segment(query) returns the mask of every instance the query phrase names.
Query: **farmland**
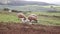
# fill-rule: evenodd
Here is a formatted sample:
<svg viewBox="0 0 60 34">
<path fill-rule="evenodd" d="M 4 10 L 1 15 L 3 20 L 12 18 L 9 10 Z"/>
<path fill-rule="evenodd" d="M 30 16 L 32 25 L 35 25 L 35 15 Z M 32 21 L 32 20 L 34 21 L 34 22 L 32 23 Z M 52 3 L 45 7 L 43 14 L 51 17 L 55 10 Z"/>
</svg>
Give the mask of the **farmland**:
<svg viewBox="0 0 60 34">
<path fill-rule="evenodd" d="M 44 6 L 34 5 L 30 5 L 20 6 L 16 6 L 4 5 L 0 5 L 0 9 L 8 8 L 12 10 L 12 9 L 20 11 L 40 11 L 38 12 L 43 11 L 45 11 L 43 12 L 48 11 L 52 9 L 51 6 Z M 60 11 L 60 6 L 54 6 L 52 7 L 56 9 L 53 10 Z"/>
<path fill-rule="evenodd" d="M 32 14 L 36 14 L 38 17 L 38 23 L 36 24 L 29 24 L 21 23 L 21 20 L 18 19 L 17 14 L 16 12 L 10 12 L 2 10 L 0 10 L 0 34 L 60 34 L 60 11 L 59 12 L 55 12 L 41 11 L 37 11 L 33 12 L 35 11 L 28 12 L 30 11 L 26 12 L 28 11 L 24 12 L 24 10 L 23 12 L 26 16 L 27 18 L 28 16 L 28 15 Z M 48 7 L 44 6 L 44 8 L 49 8 L 49 5 Z M 55 6 L 55 8 L 60 10 L 57 6 L 56 8 Z M 22 11 L 23 9 L 20 8 Z M 25 11 L 26 9 L 24 7 Z M 35 8 L 36 8 L 36 7 L 35 6 Z M 33 9 L 33 8 L 32 7 L 32 9 Z M 18 10 L 19 10 L 19 9 L 18 8 Z"/>
<path fill-rule="evenodd" d="M 44 12 L 33 12 L 29 13 L 31 12 L 26 12 L 25 15 L 28 16 L 30 14 L 37 14 L 38 16 L 38 22 L 39 24 L 48 25 L 60 25 L 60 13 L 56 13 Z M 17 13 L 13 12 L 10 13 L 8 12 L 1 11 L 0 14 L 0 22 L 20 22 L 22 21 L 17 18 Z"/>
</svg>

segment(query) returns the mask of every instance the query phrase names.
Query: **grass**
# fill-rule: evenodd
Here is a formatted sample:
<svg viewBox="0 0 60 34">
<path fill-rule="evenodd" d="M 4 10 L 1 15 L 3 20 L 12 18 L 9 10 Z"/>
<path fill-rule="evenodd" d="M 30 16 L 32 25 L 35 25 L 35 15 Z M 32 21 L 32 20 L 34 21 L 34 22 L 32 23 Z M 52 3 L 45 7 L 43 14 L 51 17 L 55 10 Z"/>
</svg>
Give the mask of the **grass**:
<svg viewBox="0 0 60 34">
<path fill-rule="evenodd" d="M 39 23 L 49 25 L 60 25 L 60 19 L 56 18 L 51 18 L 53 17 L 49 18 L 51 17 L 40 17 L 39 19 Z"/>
<path fill-rule="evenodd" d="M 39 24 L 48 25 L 60 25 L 60 18 L 50 17 L 38 16 L 38 22 Z M 21 20 L 18 20 L 17 15 L 16 17 L 16 13 L 12 13 L 4 12 L 1 13 L 0 11 L 0 23 L 1 21 L 6 22 L 21 22 Z M 32 12 L 30 13 L 28 12 L 24 15 L 28 16 L 30 14 L 35 14 L 40 15 L 38 14 L 42 15 L 46 15 L 51 16 L 55 15 L 56 16 L 60 16 L 60 13 L 54 13 L 42 12 Z"/>
<path fill-rule="evenodd" d="M 0 13 L 0 21 L 6 22 L 10 21 L 15 22 L 19 22 L 18 18 L 17 17 L 15 13 L 15 15 L 12 13 L 6 14 L 8 13 L 3 14 L 5 13 Z"/>
<path fill-rule="evenodd" d="M 52 17 L 55 15 L 56 16 L 60 16 L 60 13 L 54 13 L 42 12 L 33 12 L 38 15 L 40 14 L 41 15 L 53 16 L 51 17 L 39 16 L 38 19 L 40 24 L 47 25 L 60 25 L 60 18 Z"/>
</svg>

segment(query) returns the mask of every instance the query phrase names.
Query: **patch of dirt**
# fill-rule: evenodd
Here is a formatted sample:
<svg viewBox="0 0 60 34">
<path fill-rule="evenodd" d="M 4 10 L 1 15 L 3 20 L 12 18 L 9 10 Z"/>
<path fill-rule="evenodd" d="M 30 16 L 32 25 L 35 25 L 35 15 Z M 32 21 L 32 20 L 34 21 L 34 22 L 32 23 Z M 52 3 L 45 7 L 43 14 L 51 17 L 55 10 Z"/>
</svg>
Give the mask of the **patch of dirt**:
<svg viewBox="0 0 60 34">
<path fill-rule="evenodd" d="M 9 23 L 3 24 L 5 23 L 0 23 L 0 34 L 60 34 L 60 26 L 52 26 L 40 25 L 36 24 L 38 25 L 25 24 L 19 23 Z"/>
</svg>

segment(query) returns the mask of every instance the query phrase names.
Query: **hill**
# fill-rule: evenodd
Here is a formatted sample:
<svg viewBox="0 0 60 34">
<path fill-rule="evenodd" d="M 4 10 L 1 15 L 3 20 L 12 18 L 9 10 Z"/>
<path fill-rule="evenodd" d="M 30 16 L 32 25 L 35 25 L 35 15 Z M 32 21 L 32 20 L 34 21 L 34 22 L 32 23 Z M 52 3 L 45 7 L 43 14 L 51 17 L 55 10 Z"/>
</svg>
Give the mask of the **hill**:
<svg viewBox="0 0 60 34">
<path fill-rule="evenodd" d="M 54 4 L 50 4 L 45 2 L 41 2 L 31 1 L 10 1 L 12 2 L 5 4 L 6 3 L 1 3 L 0 1 L 0 5 L 9 5 L 18 6 L 29 5 L 40 5 L 44 6 L 49 5 L 56 5 Z"/>
</svg>

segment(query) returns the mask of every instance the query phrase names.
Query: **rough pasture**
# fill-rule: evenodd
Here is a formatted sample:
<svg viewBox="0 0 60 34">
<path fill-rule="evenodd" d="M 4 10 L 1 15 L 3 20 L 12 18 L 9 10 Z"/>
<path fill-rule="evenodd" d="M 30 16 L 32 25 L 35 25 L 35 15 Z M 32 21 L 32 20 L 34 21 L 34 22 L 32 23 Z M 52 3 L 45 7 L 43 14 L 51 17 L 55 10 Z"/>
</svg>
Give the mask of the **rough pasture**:
<svg viewBox="0 0 60 34">
<path fill-rule="evenodd" d="M 60 25 L 60 18 L 57 18 L 60 16 L 60 13 L 53 13 L 41 12 L 30 12 L 32 13 L 28 12 L 23 13 L 27 16 L 31 14 L 35 14 L 38 15 L 38 24 L 49 25 Z M 16 13 L 14 12 L 8 13 L 10 12 L 3 11 L 1 12 L 0 13 L 0 23 L 1 21 L 6 22 L 21 22 L 21 20 L 19 20 Z M 58 17 L 56 17 L 57 15 Z M 44 16 L 41 16 L 42 15 Z M 53 18 L 53 16 L 54 16 L 54 17 Z"/>
<path fill-rule="evenodd" d="M 29 13 L 29 12 L 28 13 L 25 13 L 26 16 L 28 16 L 28 15 L 33 13 L 39 15 L 39 17 L 38 17 L 39 19 L 38 20 L 39 21 L 38 24 L 35 24 L 35 25 L 33 24 L 32 26 L 31 24 L 24 24 L 19 22 L 21 22 L 21 20 L 18 19 L 16 15 L 16 13 L 0 12 L 0 34 L 60 34 L 60 18 L 57 17 L 57 18 L 54 18 L 54 17 L 47 17 L 47 16 L 52 16 L 55 15 L 55 16 L 58 15 L 59 17 L 60 15 L 58 15 L 59 13 L 57 14 L 56 12 L 55 14 L 54 13 L 49 13 L 49 14 L 48 13 L 46 14 L 46 13 L 41 13 L 41 12 L 32 12 L 32 13 Z M 40 15 L 44 15 L 44 16 L 40 16 Z M 46 17 L 44 17 L 45 15 Z M 39 14 L 41 14 L 39 15 Z M 54 14 L 52 15 L 52 14 Z M 47 15 L 47 16 L 46 15 Z M 53 25 L 53 26 L 52 26 Z M 59 25 L 59 26 L 58 25 Z"/>
</svg>

